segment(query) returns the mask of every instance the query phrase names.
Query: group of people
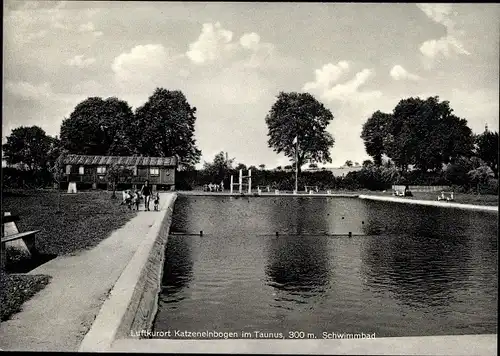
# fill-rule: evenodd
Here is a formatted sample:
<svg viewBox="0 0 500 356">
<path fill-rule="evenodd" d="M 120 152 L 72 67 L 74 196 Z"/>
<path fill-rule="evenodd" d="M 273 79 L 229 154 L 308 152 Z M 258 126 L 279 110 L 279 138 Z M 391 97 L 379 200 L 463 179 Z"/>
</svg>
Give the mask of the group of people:
<svg viewBox="0 0 500 356">
<path fill-rule="evenodd" d="M 211 184 L 209 184 L 204 186 L 204 191 L 215 192 L 219 192 L 219 191 L 223 192 L 224 190 L 224 184 L 222 180 L 220 184 L 209 183 Z"/>
<path fill-rule="evenodd" d="M 133 206 L 138 211 L 141 200 L 145 199 L 144 200 L 145 211 L 150 211 L 150 203 L 152 194 L 152 190 L 149 184 L 149 180 L 146 180 L 144 185 L 142 186 L 141 190 L 124 190 L 123 195 L 122 205 L 127 205 L 130 210 Z M 159 210 L 159 192 L 154 197 L 154 210 Z"/>
</svg>

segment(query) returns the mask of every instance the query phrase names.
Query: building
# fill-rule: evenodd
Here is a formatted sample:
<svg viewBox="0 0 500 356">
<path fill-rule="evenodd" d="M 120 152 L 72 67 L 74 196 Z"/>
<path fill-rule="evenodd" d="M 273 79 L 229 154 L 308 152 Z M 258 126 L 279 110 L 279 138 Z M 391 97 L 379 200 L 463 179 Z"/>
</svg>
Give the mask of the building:
<svg viewBox="0 0 500 356">
<path fill-rule="evenodd" d="M 341 177 L 346 175 L 350 172 L 355 172 L 360 170 L 364 167 L 360 166 L 342 166 L 340 167 L 333 167 L 311 168 L 305 169 L 302 171 L 307 172 L 313 172 L 328 171 L 332 173 L 335 177 Z"/>
<path fill-rule="evenodd" d="M 108 184 L 107 172 L 110 166 L 115 164 L 122 167 L 128 167 L 133 171 L 133 175 L 127 179 L 124 177 L 120 177 L 119 182 L 131 185 L 133 187 L 142 186 L 147 179 L 154 190 L 159 186 L 172 190 L 175 190 L 175 177 L 178 161 L 178 157 L 149 157 L 127 156 L 101 156 L 75 155 L 71 154 L 66 156 L 63 161 L 65 168 L 64 181 L 69 182 L 74 182 L 78 185 L 91 184 L 94 189 L 99 185 Z"/>
</svg>

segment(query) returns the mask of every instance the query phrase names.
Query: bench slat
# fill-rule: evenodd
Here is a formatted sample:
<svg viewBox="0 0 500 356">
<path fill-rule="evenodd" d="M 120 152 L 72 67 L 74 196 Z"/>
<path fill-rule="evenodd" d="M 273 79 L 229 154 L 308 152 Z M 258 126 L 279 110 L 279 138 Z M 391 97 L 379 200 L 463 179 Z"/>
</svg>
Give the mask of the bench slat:
<svg viewBox="0 0 500 356">
<path fill-rule="evenodd" d="M 29 231 L 16 234 L 4 237 L 1 238 L 1 243 L 3 243 L 14 240 L 21 239 L 25 237 L 27 237 L 31 235 L 35 235 L 37 233 L 41 231 L 42 230 L 36 230 L 32 231 Z"/>
</svg>

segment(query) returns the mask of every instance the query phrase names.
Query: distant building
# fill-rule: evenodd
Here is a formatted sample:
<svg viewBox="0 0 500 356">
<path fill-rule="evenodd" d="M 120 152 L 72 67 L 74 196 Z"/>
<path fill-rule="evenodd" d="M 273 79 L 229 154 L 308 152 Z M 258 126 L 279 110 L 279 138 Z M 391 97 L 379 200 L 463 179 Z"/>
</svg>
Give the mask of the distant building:
<svg viewBox="0 0 500 356">
<path fill-rule="evenodd" d="M 65 177 L 67 182 L 86 183 L 92 184 L 94 188 L 99 184 L 107 184 L 107 171 L 110 165 L 116 164 L 120 166 L 130 168 L 133 172 L 131 179 L 125 183 L 136 185 L 142 185 L 147 179 L 154 190 L 157 185 L 167 186 L 171 190 L 175 190 L 175 175 L 178 162 L 178 157 L 148 157 L 126 156 L 100 156 L 78 155 L 67 155 L 62 163 L 65 165 Z M 125 182 L 123 177 L 120 182 Z"/>
<path fill-rule="evenodd" d="M 360 166 L 353 166 L 349 167 L 344 165 L 345 166 L 337 167 L 332 167 L 312 168 L 305 169 L 302 171 L 307 172 L 312 172 L 327 171 L 332 172 L 332 173 L 335 177 L 339 177 L 347 175 L 349 172 L 358 171 L 362 169 L 364 167 Z"/>
</svg>

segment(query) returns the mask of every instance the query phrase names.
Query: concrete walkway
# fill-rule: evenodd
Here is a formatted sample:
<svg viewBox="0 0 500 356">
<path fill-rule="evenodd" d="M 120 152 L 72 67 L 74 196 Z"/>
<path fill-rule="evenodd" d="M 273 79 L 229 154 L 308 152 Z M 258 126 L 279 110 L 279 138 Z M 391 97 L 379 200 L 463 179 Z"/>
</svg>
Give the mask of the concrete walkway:
<svg viewBox="0 0 500 356">
<path fill-rule="evenodd" d="M 138 215 L 91 250 L 84 251 L 72 256 L 61 256 L 33 270 L 29 274 L 46 274 L 52 276 L 51 282 L 31 299 L 24 303 L 21 312 L 14 315 L 11 320 L 0 323 L 0 349 L 7 350 L 52 351 L 76 351 L 93 322 L 108 294 L 133 256 L 156 219 L 164 216 L 160 213 L 153 211 L 146 212 L 140 211 Z M 160 199 L 161 205 L 160 209 L 164 210 L 169 204 L 174 194 L 162 193 Z"/>
<path fill-rule="evenodd" d="M 498 212 L 498 206 L 475 205 L 471 204 L 464 204 L 451 202 L 447 202 L 428 200 L 411 199 L 407 198 L 395 197 L 382 196 L 368 195 L 359 195 L 359 199 L 364 199 L 381 201 L 396 202 L 401 203 L 423 205 L 439 207 L 456 208 L 460 209 L 481 211 Z"/>
</svg>

